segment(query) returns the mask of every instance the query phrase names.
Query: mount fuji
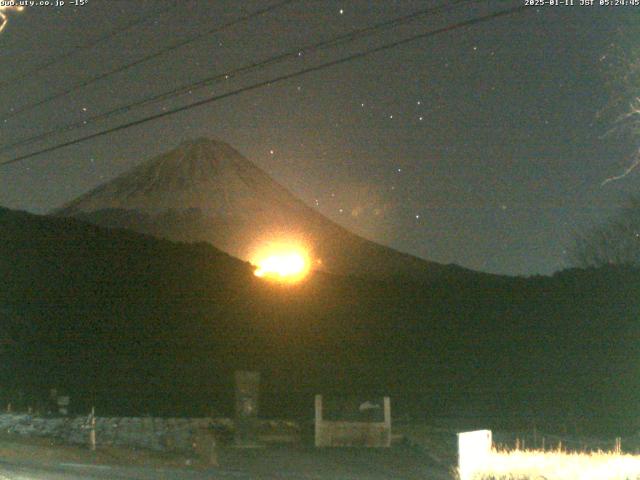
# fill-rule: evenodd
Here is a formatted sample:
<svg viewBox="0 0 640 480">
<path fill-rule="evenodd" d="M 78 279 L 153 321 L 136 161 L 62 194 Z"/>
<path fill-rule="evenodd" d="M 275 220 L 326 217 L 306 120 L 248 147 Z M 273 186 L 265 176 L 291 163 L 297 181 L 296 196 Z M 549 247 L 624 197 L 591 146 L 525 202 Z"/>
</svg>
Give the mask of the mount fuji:
<svg viewBox="0 0 640 480">
<path fill-rule="evenodd" d="M 234 256 L 250 262 L 252 252 L 263 242 L 282 238 L 302 243 L 310 248 L 315 268 L 341 275 L 372 276 L 380 278 L 407 276 L 421 280 L 470 274 L 471 272 L 455 265 L 444 265 L 427 261 L 373 242 L 352 233 L 312 209 L 228 144 L 220 141 L 202 138 L 184 142 L 175 149 L 144 162 L 114 179 L 73 200 L 52 213 L 57 216 L 73 217 L 102 226 L 129 229 L 176 241 L 189 242 L 205 241 Z"/>
</svg>

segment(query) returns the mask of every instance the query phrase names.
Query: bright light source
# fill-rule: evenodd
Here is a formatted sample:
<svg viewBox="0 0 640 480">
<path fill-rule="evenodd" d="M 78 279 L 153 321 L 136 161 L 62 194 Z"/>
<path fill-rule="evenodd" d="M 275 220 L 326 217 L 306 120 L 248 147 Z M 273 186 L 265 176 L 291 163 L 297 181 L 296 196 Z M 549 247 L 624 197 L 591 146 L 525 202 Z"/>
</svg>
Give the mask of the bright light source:
<svg viewBox="0 0 640 480">
<path fill-rule="evenodd" d="M 6 26 L 8 21 L 7 14 L 6 16 L 5 12 L 12 11 L 20 12 L 24 10 L 24 6 L 1 6 L 0 9 L 0 32 L 2 32 Z"/>
<path fill-rule="evenodd" d="M 270 256 L 260 261 L 258 268 L 255 272 L 256 276 L 262 277 L 271 274 L 281 277 L 284 277 L 296 276 L 305 270 L 306 263 L 302 256 L 297 253 L 292 253 L 288 254 L 278 254 Z"/>
<path fill-rule="evenodd" d="M 310 269 L 310 259 L 308 253 L 302 248 L 298 246 L 283 244 L 269 244 L 260 250 L 254 257 L 253 262 L 257 267 L 254 273 L 258 277 L 285 282 L 296 282 L 303 279 L 308 273 Z"/>
<path fill-rule="evenodd" d="M 459 476 L 461 480 L 470 480 L 474 478 L 475 472 L 481 470 L 486 464 L 491 452 L 492 444 L 492 432 L 488 430 L 480 430 L 476 431 L 458 433 L 459 467 Z"/>
</svg>

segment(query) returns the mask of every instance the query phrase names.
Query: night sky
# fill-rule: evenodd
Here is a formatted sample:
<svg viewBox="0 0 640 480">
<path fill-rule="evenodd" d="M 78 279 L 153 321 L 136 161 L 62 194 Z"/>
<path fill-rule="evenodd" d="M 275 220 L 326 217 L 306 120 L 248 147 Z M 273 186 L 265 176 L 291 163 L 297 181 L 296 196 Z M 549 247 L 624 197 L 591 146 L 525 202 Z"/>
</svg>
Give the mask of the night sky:
<svg viewBox="0 0 640 480">
<path fill-rule="evenodd" d="M 640 171 L 602 186 L 604 179 L 625 171 L 636 141 L 628 135 L 604 135 L 638 92 L 629 83 L 640 26 L 640 7 L 544 6 L 452 31 L 240 95 L 0 168 L 0 206 L 43 213 L 188 138 L 208 136 L 228 142 L 322 214 L 361 235 L 423 258 L 489 272 L 523 275 L 548 274 L 566 267 L 566 248 L 577 231 L 612 214 L 626 195 L 639 191 Z M 200 0 L 173 2 L 162 0 L 91 0 L 83 7 L 36 7 L 12 14 L 0 38 L 0 145 L 5 145 L 172 88 L 295 49 L 303 49 L 295 59 L 221 82 L 169 101 L 155 103 L 24 148 L 0 152 L 0 161 L 187 103 L 501 9 L 519 6 L 518 1 L 465 4 L 448 13 L 420 18 L 411 23 L 316 53 L 306 53 L 302 47 L 340 34 L 426 8 L 428 1 L 299 1 L 227 29 L 8 119 L 7 114 L 97 75 L 269 5 L 277 1 Z M 141 16 L 147 21 L 47 68 L 36 70 L 50 59 L 100 38 Z"/>
</svg>

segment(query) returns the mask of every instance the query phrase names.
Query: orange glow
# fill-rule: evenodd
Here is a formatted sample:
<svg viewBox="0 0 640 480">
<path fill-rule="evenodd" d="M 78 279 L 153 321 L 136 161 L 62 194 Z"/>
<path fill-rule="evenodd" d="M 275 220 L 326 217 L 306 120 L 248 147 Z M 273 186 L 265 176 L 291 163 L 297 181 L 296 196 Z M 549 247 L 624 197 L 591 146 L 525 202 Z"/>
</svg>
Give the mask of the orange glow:
<svg viewBox="0 0 640 480">
<path fill-rule="evenodd" d="M 6 16 L 5 12 L 11 11 L 20 12 L 24 10 L 24 6 L 3 6 L 1 7 L 0 8 L 0 32 L 2 32 L 6 26 L 8 22 L 7 14 Z"/>
<path fill-rule="evenodd" d="M 302 280 L 309 273 L 311 262 L 307 250 L 300 246 L 283 243 L 275 244 L 271 243 L 258 250 L 254 256 L 252 263 L 257 266 L 254 274 L 259 277 L 288 283 Z"/>
</svg>

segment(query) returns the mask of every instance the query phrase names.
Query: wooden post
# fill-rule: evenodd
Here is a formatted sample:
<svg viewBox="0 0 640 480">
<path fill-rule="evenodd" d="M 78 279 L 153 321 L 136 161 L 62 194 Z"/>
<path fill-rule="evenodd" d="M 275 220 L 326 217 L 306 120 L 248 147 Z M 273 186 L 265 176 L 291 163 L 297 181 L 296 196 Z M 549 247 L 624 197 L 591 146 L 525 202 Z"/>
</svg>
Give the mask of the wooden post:
<svg viewBox="0 0 640 480">
<path fill-rule="evenodd" d="M 95 411 L 95 407 L 92 407 L 92 409 L 90 417 L 90 429 L 89 440 L 91 452 L 96 450 L 96 424 Z"/>
<path fill-rule="evenodd" d="M 384 400 L 384 420 L 386 435 L 386 442 L 385 446 L 390 448 L 391 444 L 391 412 L 390 397 L 385 396 L 383 402 Z"/>
<path fill-rule="evenodd" d="M 315 398 L 315 447 L 324 446 L 323 441 L 322 423 L 323 419 L 322 404 L 322 395 L 316 395 Z"/>
<path fill-rule="evenodd" d="M 615 442 L 615 452 L 616 454 L 620 454 L 621 452 L 621 437 L 616 437 Z"/>
</svg>

